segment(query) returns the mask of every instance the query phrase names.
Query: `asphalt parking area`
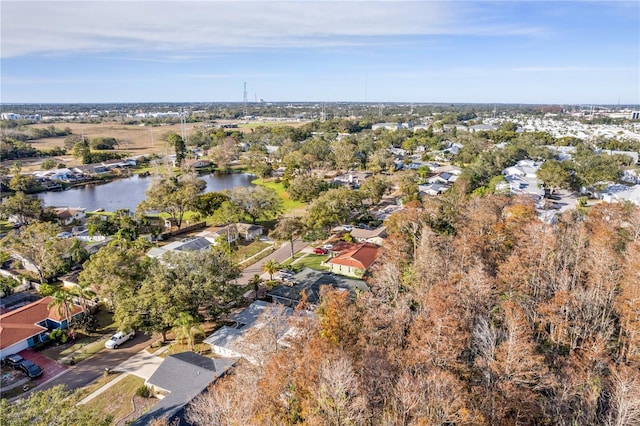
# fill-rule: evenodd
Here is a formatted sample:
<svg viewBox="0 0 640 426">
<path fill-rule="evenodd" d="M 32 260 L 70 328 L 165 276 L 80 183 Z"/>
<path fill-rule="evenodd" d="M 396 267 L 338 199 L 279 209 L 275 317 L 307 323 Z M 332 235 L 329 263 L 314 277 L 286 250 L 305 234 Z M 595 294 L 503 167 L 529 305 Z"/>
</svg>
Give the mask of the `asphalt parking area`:
<svg viewBox="0 0 640 426">
<path fill-rule="evenodd" d="M 30 387 L 34 387 L 49 380 L 50 379 L 55 377 L 67 369 L 67 366 L 50 358 L 39 352 L 34 351 L 33 349 L 29 348 L 18 353 L 24 358 L 33 362 L 39 366 L 43 370 L 43 375 L 36 379 L 32 380 L 29 384 Z"/>
</svg>

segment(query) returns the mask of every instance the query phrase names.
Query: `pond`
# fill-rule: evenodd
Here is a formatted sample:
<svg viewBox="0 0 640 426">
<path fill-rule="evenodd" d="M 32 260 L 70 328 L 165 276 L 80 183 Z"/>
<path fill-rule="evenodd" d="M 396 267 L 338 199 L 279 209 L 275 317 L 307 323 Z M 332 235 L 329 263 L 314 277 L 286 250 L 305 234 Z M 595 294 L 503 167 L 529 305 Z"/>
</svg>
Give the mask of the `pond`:
<svg viewBox="0 0 640 426">
<path fill-rule="evenodd" d="M 152 177 L 140 177 L 135 175 L 127 178 L 118 179 L 102 184 L 93 184 L 77 187 L 62 191 L 54 191 L 39 193 L 35 196 L 43 200 L 45 206 L 62 207 L 77 207 L 86 208 L 88 212 L 100 209 L 107 211 L 115 211 L 119 209 L 127 209 L 134 211 L 139 203 L 145 199 L 145 193 L 152 181 Z M 256 176 L 244 173 L 236 174 L 211 174 L 199 176 L 207 183 L 204 192 L 215 192 L 240 186 L 246 187 L 251 186 L 251 182 Z"/>
</svg>

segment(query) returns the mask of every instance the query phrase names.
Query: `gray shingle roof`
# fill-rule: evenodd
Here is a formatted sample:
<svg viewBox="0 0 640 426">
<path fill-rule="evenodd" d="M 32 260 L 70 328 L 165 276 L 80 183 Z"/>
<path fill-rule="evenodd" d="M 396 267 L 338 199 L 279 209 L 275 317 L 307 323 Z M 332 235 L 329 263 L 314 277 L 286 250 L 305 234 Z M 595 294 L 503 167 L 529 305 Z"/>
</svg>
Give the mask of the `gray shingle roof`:
<svg viewBox="0 0 640 426">
<path fill-rule="evenodd" d="M 206 389 L 208 385 L 220 377 L 235 363 L 237 359 L 223 358 L 208 358 L 192 352 L 185 352 L 168 356 L 149 379 L 146 383 L 165 390 L 170 393 L 152 407 L 150 411 L 135 421 L 132 425 L 139 426 L 147 425 L 155 418 L 166 416 L 169 420 L 178 419 L 179 425 L 186 424 L 183 417 L 183 409 L 191 400 Z"/>
<path fill-rule="evenodd" d="M 275 287 L 269 294 L 270 296 L 296 302 L 301 300 L 301 296 L 303 289 L 306 293 L 307 301 L 312 304 L 316 304 L 319 302 L 321 285 L 330 285 L 336 288 L 348 290 L 353 293 L 358 290 L 361 291 L 368 291 L 369 289 L 366 283 L 362 280 L 352 279 L 326 272 L 318 271 L 306 268 L 303 271 L 295 275 L 293 279 L 297 284 L 293 286 L 287 286 L 283 285 Z"/>
</svg>

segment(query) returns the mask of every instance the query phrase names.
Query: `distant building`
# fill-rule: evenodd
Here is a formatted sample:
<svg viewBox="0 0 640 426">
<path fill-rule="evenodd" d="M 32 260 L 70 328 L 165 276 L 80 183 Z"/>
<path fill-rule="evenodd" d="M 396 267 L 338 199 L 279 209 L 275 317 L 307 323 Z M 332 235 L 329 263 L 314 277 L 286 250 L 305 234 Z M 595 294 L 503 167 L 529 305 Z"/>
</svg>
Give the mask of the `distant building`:
<svg viewBox="0 0 640 426">
<path fill-rule="evenodd" d="M 57 218 L 61 225 L 66 226 L 70 225 L 75 221 L 83 224 L 86 219 L 86 208 L 74 208 L 64 207 L 62 208 L 55 208 L 54 211 Z"/>
</svg>

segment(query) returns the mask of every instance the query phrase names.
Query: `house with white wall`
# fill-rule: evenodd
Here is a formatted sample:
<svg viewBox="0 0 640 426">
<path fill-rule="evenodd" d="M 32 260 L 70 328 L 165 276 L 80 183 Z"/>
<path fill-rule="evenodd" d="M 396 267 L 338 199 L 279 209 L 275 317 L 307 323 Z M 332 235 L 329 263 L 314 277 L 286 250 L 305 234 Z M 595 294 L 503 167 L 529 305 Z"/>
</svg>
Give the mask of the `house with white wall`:
<svg viewBox="0 0 640 426">
<path fill-rule="evenodd" d="M 54 329 L 67 328 L 69 320 L 80 315 L 83 311 L 81 307 L 76 305 L 72 305 L 69 317 L 65 316 L 64 312 L 59 311 L 56 306 L 50 306 L 54 298 L 46 297 L 0 315 L 0 360 L 9 355 L 14 354 L 33 346 L 37 343 L 46 340 L 49 331 Z"/>
</svg>

